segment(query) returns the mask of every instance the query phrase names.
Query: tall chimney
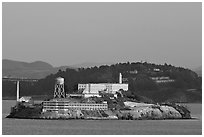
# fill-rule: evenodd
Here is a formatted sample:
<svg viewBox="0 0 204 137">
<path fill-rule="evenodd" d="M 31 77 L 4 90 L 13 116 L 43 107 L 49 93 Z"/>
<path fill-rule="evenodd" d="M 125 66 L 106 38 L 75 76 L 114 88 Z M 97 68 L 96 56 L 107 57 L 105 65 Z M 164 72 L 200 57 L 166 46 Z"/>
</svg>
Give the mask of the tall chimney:
<svg viewBox="0 0 204 137">
<path fill-rule="evenodd" d="M 119 73 L 119 84 L 122 84 L 122 75 L 123 74 Z"/>
<path fill-rule="evenodd" d="M 17 81 L 17 102 L 19 102 L 19 81 Z"/>
</svg>

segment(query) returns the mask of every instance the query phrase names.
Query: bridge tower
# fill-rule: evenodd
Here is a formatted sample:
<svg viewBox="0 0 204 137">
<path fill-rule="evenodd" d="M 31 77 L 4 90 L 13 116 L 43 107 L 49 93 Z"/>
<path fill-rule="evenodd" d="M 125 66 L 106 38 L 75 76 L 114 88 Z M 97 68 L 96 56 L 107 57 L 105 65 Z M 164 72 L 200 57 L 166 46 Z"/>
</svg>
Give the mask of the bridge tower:
<svg viewBox="0 0 204 137">
<path fill-rule="evenodd" d="M 55 87 L 54 94 L 54 98 L 65 98 L 64 84 L 64 78 L 60 77 L 58 77 L 57 79 L 56 77 Z"/>
</svg>

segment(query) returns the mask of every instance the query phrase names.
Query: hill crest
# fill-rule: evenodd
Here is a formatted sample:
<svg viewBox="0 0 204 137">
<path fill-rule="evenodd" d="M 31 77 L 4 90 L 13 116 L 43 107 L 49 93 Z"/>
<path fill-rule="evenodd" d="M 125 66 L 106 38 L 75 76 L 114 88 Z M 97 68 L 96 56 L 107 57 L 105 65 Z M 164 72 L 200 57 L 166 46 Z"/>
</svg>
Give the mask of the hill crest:
<svg viewBox="0 0 204 137">
<path fill-rule="evenodd" d="M 3 59 L 2 62 L 2 76 L 15 77 L 22 77 L 27 78 L 40 79 L 45 77 L 51 74 L 53 74 L 57 73 L 59 69 L 64 70 L 66 70 L 66 68 L 71 68 L 73 67 L 66 66 L 54 67 L 50 64 L 46 62 L 40 61 L 36 61 L 29 63 L 30 62 L 16 61 L 7 59 Z"/>
</svg>

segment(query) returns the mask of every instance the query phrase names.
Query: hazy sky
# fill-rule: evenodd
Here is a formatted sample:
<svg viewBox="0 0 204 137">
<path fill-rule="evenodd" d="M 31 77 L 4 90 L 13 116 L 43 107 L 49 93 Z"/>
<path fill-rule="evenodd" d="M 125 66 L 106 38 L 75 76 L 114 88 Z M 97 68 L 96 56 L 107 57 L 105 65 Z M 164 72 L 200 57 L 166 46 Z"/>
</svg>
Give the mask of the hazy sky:
<svg viewBox="0 0 204 137">
<path fill-rule="evenodd" d="M 144 61 L 161 64 L 165 63 L 186 67 L 194 67 L 201 66 L 202 62 L 202 3 L 138 3 L 133 3 L 3 3 L 3 42 L 2 51 L 3 59 L 10 59 L 29 62 L 39 60 L 47 62 L 55 66 L 76 64 L 86 62 L 111 62 Z"/>
</svg>

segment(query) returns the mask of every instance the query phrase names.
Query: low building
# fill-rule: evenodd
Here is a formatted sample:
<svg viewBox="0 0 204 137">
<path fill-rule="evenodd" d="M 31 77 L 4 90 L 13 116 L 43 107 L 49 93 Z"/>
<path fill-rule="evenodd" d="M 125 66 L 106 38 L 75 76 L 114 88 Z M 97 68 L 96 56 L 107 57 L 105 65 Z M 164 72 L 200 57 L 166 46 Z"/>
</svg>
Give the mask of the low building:
<svg viewBox="0 0 204 137">
<path fill-rule="evenodd" d="M 33 101 L 32 97 L 28 96 L 24 96 L 22 97 L 17 101 L 20 103 L 25 106 L 33 106 L 34 104 L 34 99 Z"/>
<path fill-rule="evenodd" d="M 20 98 L 19 101 L 20 102 L 28 103 L 33 104 L 34 102 L 32 98 L 33 97 L 28 96 L 24 96 Z"/>
</svg>

